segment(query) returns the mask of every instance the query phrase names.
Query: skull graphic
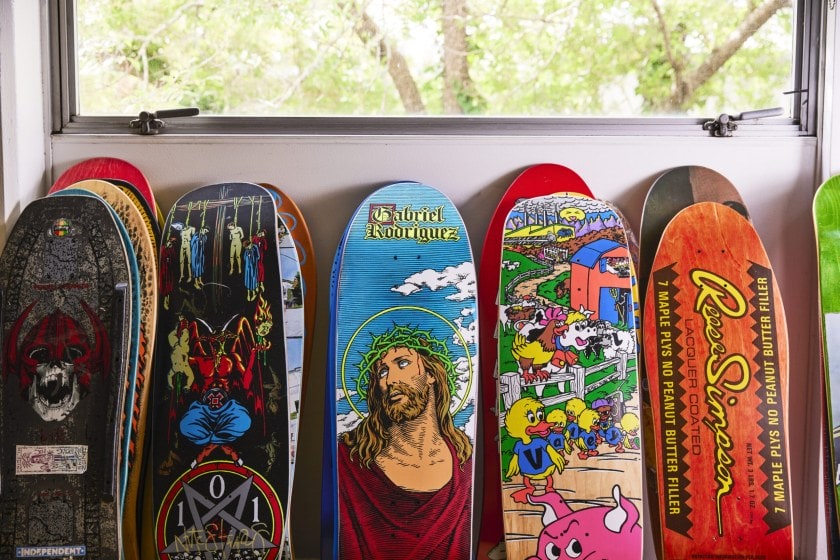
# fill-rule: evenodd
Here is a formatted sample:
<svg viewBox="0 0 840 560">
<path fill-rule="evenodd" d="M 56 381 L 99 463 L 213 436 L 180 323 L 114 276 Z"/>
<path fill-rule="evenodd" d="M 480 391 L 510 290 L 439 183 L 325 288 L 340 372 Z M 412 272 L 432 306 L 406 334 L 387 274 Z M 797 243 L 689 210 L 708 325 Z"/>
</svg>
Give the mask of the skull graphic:
<svg viewBox="0 0 840 560">
<path fill-rule="evenodd" d="M 13 326 L 7 343 L 6 356 L 9 367 L 4 370 L 18 374 L 21 396 L 29 402 L 35 412 L 45 421 L 52 422 L 64 420 L 90 390 L 91 376 L 98 373 L 107 375 L 108 344 L 103 324 L 83 301 L 82 306 L 93 328 L 93 345 L 79 321 L 59 309 L 54 310 L 32 326 L 18 346 L 18 339 L 24 322 L 34 304 L 27 308 Z"/>
</svg>

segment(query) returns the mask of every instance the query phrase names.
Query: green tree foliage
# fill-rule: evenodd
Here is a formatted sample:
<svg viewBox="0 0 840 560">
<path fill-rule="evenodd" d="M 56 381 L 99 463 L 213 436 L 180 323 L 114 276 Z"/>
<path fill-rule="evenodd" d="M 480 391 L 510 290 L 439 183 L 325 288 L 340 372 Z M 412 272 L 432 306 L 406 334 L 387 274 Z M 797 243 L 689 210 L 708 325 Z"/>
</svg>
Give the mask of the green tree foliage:
<svg viewBox="0 0 840 560">
<path fill-rule="evenodd" d="M 597 115 L 712 114 L 739 111 L 784 103 L 781 92 L 790 88 L 793 14 L 789 0 L 377 0 L 76 0 L 81 114 L 135 114 L 140 110 L 196 105 L 205 114 L 254 115 Z"/>
</svg>

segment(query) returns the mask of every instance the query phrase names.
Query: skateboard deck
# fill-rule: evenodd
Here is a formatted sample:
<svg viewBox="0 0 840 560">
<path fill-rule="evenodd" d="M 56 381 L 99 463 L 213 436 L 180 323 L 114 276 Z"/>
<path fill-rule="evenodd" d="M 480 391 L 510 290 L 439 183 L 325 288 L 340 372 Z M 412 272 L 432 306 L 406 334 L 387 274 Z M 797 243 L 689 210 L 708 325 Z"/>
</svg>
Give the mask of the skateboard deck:
<svg viewBox="0 0 840 560">
<path fill-rule="evenodd" d="M 829 516 L 827 528 L 830 538 L 836 530 L 838 522 L 837 515 L 840 493 L 838 459 L 840 455 L 840 358 L 838 354 L 840 338 L 840 257 L 840 243 L 837 239 L 840 234 L 840 176 L 835 176 L 823 183 L 817 191 L 813 203 L 813 213 L 816 236 L 822 335 L 824 380 L 827 426 L 825 479 L 830 490 L 827 494 L 827 512 Z"/>
<path fill-rule="evenodd" d="M 640 294 L 645 294 L 650 269 L 664 229 L 677 212 L 695 203 L 704 201 L 724 203 L 749 219 L 749 215 L 739 192 L 727 178 L 712 169 L 700 166 L 683 166 L 668 170 L 656 179 L 649 190 L 645 200 L 640 227 L 640 245 L 638 275 Z M 661 541 L 658 506 L 660 500 L 654 493 L 657 487 L 657 474 L 653 444 L 644 447 L 648 491 L 651 493 L 649 503 L 653 539 L 657 546 Z M 647 384 L 643 383 L 642 395 L 644 440 L 653 442 L 653 428 Z M 642 358 L 642 379 L 645 379 L 644 361 Z"/>
<path fill-rule="evenodd" d="M 147 178 L 136 166 L 122 159 L 110 157 L 95 157 L 80 162 L 70 167 L 62 173 L 49 190 L 50 194 L 83 180 L 92 179 L 101 179 L 106 180 L 115 179 L 125 181 L 133 185 L 146 201 L 152 210 L 162 223 L 160 211 L 156 203 L 155 198 Z"/>
<path fill-rule="evenodd" d="M 539 164 L 528 168 L 513 181 L 500 200 L 488 226 L 481 254 L 478 289 L 479 314 L 486 320 L 479 327 L 481 395 L 481 418 L 483 429 L 483 485 L 481 515 L 477 558 L 494 560 L 504 558 L 504 529 L 501 499 L 502 495 L 500 469 L 499 442 L 498 437 L 499 419 L 497 411 L 497 347 L 496 332 L 497 322 L 487 319 L 498 315 L 499 275 L 502 251 L 501 244 L 505 221 L 509 212 L 519 199 L 546 195 L 561 191 L 575 192 L 592 197 L 591 192 L 583 180 L 573 171 L 563 166 L 554 164 Z"/>
<path fill-rule="evenodd" d="M 738 212 L 716 202 L 700 202 L 680 211 L 665 228 L 651 270 L 643 316 L 645 361 L 651 397 L 663 553 L 665 558 L 793 558 L 787 431 L 788 360 L 787 331 L 781 297 L 767 256 L 753 225 Z"/>
<path fill-rule="evenodd" d="M 507 559 L 550 558 L 554 551 L 573 550 L 581 554 L 601 557 L 642 558 L 642 467 L 640 443 L 640 410 L 631 258 L 620 219 L 606 203 L 576 194 L 560 192 L 521 200 L 509 211 L 505 223 L 499 285 L 498 340 L 500 446 Z"/>
<path fill-rule="evenodd" d="M 0 501 L 1 557 L 80 557 L 111 560 L 121 554 L 118 456 L 129 347 L 126 324 L 130 324 L 130 276 L 126 247 L 107 204 L 89 196 L 37 199 L 25 208 L 12 231 L 0 262 L 0 283 L 3 287 L 3 327 L 2 455 L 10 459 L 3 462 Z"/>
<path fill-rule="evenodd" d="M 140 285 L 138 264 L 132 240 L 120 216 L 106 200 L 92 191 L 70 187 L 52 194 L 53 197 L 93 197 L 104 203 L 110 212 L 122 238 L 126 253 L 129 272 L 128 307 L 129 311 L 123 329 L 127 342 L 127 369 L 123 400 L 124 407 L 121 419 L 121 429 L 118 460 L 119 464 L 120 512 L 122 517 L 128 482 L 128 473 L 130 461 L 129 448 L 134 437 L 131 411 L 135 396 L 137 367 L 139 358 L 140 320 Z M 125 545 L 125 535 L 123 541 Z"/>
<path fill-rule="evenodd" d="M 337 459 L 339 559 L 371 558 L 472 558 L 473 449 L 475 444 L 476 412 L 477 323 L 475 269 L 464 223 L 451 201 L 434 188 L 418 183 L 402 182 L 383 187 L 366 199 L 353 216 L 339 258 L 334 315 L 335 343 L 335 417 L 325 419 L 336 426 L 332 454 Z"/>
<path fill-rule="evenodd" d="M 286 352 L 286 389 L 288 402 L 289 452 L 289 504 L 291 500 L 297 449 L 299 419 L 301 404 L 301 388 L 303 384 L 303 373 L 305 326 L 305 308 L 300 260 L 291 231 L 291 226 L 286 224 L 289 219 L 280 209 L 284 199 L 276 188 L 261 184 L 274 199 L 277 216 L 277 221 L 279 260 L 283 291 L 283 314 Z M 292 559 L 292 542 L 288 531 L 283 556 Z M 285 522 L 290 526 L 289 511 Z"/>
<path fill-rule="evenodd" d="M 260 185 L 274 192 L 279 198 L 274 201 L 279 202 L 278 213 L 288 230 L 297 253 L 300 270 L 300 276 L 299 287 L 291 286 L 295 290 L 300 289 L 303 299 L 304 323 L 302 380 L 298 412 L 302 407 L 305 398 L 307 383 L 307 376 L 311 360 L 314 337 L 315 321 L 317 305 L 317 273 L 312 240 L 305 219 L 297 204 L 278 187 L 267 183 L 260 183 Z"/>
<path fill-rule="evenodd" d="M 134 345 L 137 355 L 133 399 L 125 408 L 130 414 L 130 431 L 123 441 L 122 457 L 126 459 L 122 462 L 123 476 L 126 483 L 123 487 L 123 543 L 126 560 L 140 559 L 139 537 L 141 520 L 140 497 L 143 484 L 143 459 L 146 445 L 148 409 L 150 404 L 149 380 L 152 373 L 154 340 L 157 321 L 157 268 L 156 263 L 157 249 L 149 236 L 146 221 L 129 196 L 119 187 L 109 182 L 100 180 L 86 180 L 72 185 L 59 193 L 88 191 L 99 196 L 111 206 L 125 228 L 136 258 L 139 278 L 138 303 L 138 342 Z"/>
<path fill-rule="evenodd" d="M 289 449 L 282 283 L 278 259 L 276 211 L 272 196 L 263 188 L 251 183 L 226 183 L 198 188 L 182 196 L 170 210 L 163 229 L 165 240 L 160 252 L 160 297 L 154 390 L 153 472 L 156 553 L 162 560 L 175 560 L 190 554 L 230 558 L 255 556 L 265 560 L 279 559 L 283 544 L 289 492 Z"/>
<path fill-rule="evenodd" d="M 678 211 L 697 202 L 719 202 L 732 208 L 749 219 L 749 214 L 738 191 L 728 179 L 714 170 L 700 166 L 684 166 L 674 168 L 661 175 L 652 185 L 646 197 L 640 229 L 640 243 L 642 248 L 638 273 L 640 290 L 644 295 L 654 255 L 663 231 L 670 220 Z"/>
<path fill-rule="evenodd" d="M 118 179 L 110 179 L 105 182 L 113 184 L 121 190 L 130 200 L 135 206 L 141 214 L 143 222 L 155 247 L 159 247 L 161 235 L 161 221 L 158 216 L 135 186 L 126 181 Z M 157 258 L 157 254 L 155 254 L 155 261 Z"/>
<path fill-rule="evenodd" d="M 329 324 L 327 350 L 327 388 L 325 392 L 322 455 L 321 527 L 321 540 L 320 545 L 321 559 L 338 559 L 338 522 L 336 516 L 338 509 L 338 497 L 336 451 L 337 430 L 336 421 L 336 395 L 331 388 L 336 378 L 336 315 L 340 265 L 347 234 L 352 224 L 352 219 L 346 226 L 335 252 L 330 274 Z"/>
</svg>

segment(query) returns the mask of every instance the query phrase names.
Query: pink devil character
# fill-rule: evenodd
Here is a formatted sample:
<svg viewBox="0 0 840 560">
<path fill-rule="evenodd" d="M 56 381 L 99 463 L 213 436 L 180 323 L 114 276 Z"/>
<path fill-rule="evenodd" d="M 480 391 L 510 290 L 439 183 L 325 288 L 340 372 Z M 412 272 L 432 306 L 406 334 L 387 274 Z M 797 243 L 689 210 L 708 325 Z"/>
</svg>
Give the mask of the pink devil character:
<svg viewBox="0 0 840 560">
<path fill-rule="evenodd" d="M 628 551 L 641 550 L 642 540 L 642 529 L 639 523 L 640 515 L 635 505 L 621 494 L 620 487 L 616 484 L 613 488 L 613 497 L 616 503 L 615 507 L 605 506 L 590 507 L 575 511 L 571 509 L 559 493 L 551 492 L 536 496 L 528 496 L 529 502 L 535 505 L 542 505 L 545 509 L 542 519 L 544 527 L 539 537 L 536 555 L 531 556 L 526 560 L 560 560 L 581 558 L 616 559 L 628 557 Z"/>
</svg>

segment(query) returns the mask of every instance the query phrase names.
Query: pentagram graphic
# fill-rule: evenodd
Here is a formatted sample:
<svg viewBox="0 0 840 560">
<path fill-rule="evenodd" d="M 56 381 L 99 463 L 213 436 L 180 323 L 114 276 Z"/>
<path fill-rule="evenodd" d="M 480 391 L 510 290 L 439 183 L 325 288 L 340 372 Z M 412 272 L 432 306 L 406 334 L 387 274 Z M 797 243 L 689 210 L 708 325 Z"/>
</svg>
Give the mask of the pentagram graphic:
<svg viewBox="0 0 840 560">
<path fill-rule="evenodd" d="M 272 560 L 277 557 L 282 541 L 284 523 L 281 506 L 273 489 L 258 473 L 228 461 L 211 461 L 185 473 L 172 485 L 162 505 L 157 524 L 157 540 L 161 558 L 167 560 L 197 559 L 208 560 L 231 560 L 235 559 Z"/>
</svg>

